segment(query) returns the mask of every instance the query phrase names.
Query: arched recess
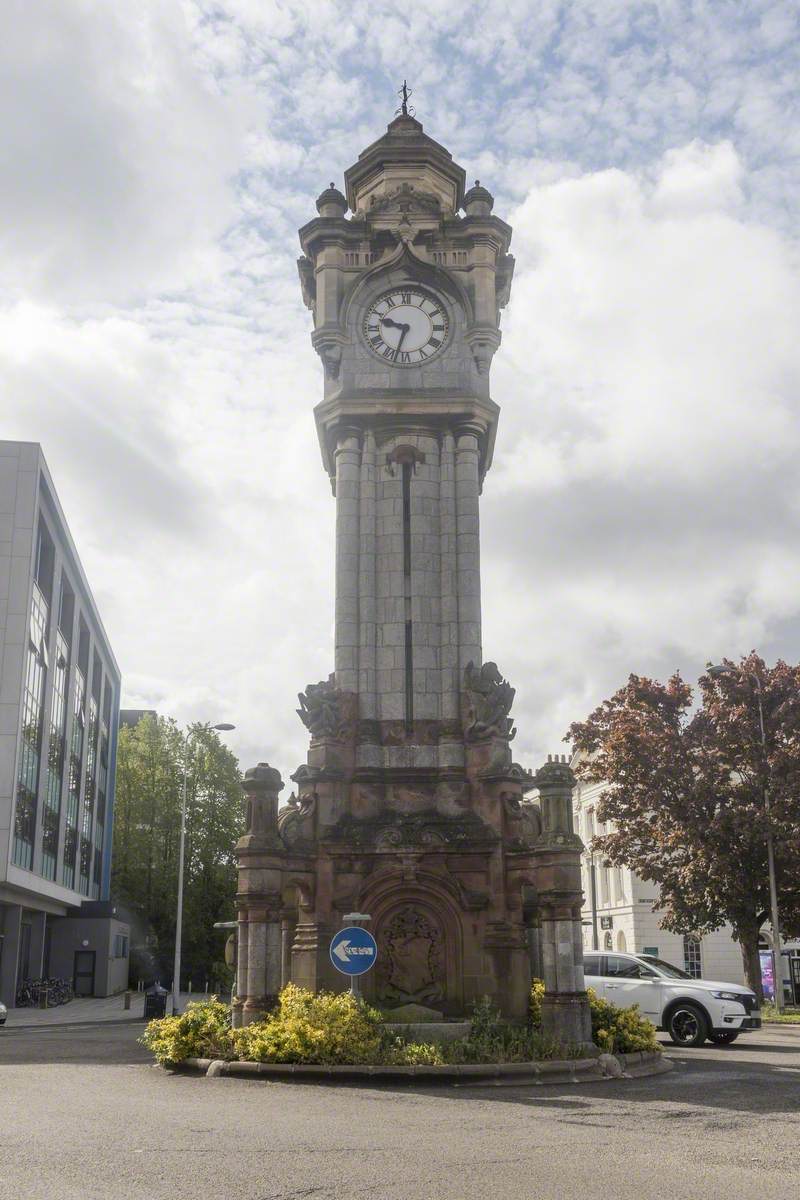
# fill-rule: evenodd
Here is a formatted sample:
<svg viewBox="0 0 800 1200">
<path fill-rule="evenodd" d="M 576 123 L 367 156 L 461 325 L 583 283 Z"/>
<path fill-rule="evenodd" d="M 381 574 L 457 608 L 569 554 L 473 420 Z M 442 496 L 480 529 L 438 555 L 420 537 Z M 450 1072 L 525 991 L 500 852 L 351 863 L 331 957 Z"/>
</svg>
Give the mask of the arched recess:
<svg viewBox="0 0 800 1200">
<path fill-rule="evenodd" d="M 620 952 L 627 952 L 627 947 L 626 936 L 623 930 L 619 930 L 617 934 L 617 944 L 616 949 Z"/>
<path fill-rule="evenodd" d="M 363 992 L 366 998 L 388 1009 L 412 1003 L 419 1004 L 448 1014 L 460 1014 L 463 1008 L 463 939 L 460 914 L 449 891 L 435 875 L 420 872 L 410 881 L 398 870 L 387 873 L 368 888 L 359 902 L 359 908 L 371 915 L 370 929 L 378 943 L 378 962 L 374 970 L 363 978 Z"/>
</svg>

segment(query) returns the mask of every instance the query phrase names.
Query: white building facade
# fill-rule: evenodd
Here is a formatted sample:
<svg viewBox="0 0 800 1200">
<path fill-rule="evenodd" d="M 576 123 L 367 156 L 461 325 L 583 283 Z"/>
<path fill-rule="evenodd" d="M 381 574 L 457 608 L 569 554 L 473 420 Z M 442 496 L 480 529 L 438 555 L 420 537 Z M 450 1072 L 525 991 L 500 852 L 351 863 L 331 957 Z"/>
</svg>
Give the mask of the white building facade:
<svg viewBox="0 0 800 1200">
<path fill-rule="evenodd" d="M 584 899 L 582 914 L 584 950 L 616 951 L 652 954 L 667 960 L 695 977 L 746 984 L 740 946 L 734 939 L 729 924 L 702 936 L 674 934 L 660 927 L 662 913 L 654 910 L 659 897 L 658 884 L 644 882 L 628 867 L 614 867 L 605 862 L 602 855 L 589 849 L 594 837 L 604 835 L 610 828 L 598 820 L 597 808 L 606 784 L 578 784 L 574 793 L 574 824 L 586 847 L 582 859 L 582 880 Z M 791 1001 L 796 990 L 800 1000 L 800 974 L 792 969 L 792 959 L 800 957 L 800 948 L 793 942 L 782 959 L 785 998 Z M 768 925 L 763 932 L 763 946 L 768 957 L 770 947 L 770 931 Z M 793 974 L 799 976 L 793 987 Z"/>
<path fill-rule="evenodd" d="M 120 674 L 38 443 L 0 442 L 0 999 L 11 1007 L 22 982 L 49 974 L 51 957 L 62 964 L 60 973 L 72 975 L 78 991 L 103 995 L 103 980 L 122 975 L 119 965 L 104 961 L 109 955 L 127 958 L 127 938 L 101 951 L 84 935 L 65 971 L 55 943 L 78 914 L 98 913 L 102 902 L 108 901 Z M 104 946 L 105 931 L 101 918 L 92 925 Z"/>
</svg>

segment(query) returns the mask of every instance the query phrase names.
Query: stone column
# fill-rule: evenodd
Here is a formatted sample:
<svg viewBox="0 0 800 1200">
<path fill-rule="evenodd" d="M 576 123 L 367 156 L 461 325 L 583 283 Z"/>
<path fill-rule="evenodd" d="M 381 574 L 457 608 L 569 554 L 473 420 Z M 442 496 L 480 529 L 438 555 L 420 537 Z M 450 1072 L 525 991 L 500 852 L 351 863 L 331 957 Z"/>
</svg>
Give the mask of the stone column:
<svg viewBox="0 0 800 1200">
<path fill-rule="evenodd" d="M 359 554 L 358 567 L 358 609 L 359 633 L 358 664 L 358 716 L 362 721 L 373 722 L 379 718 L 377 698 L 377 630 L 376 573 L 376 514 L 377 498 L 375 437 L 371 430 L 365 430 L 360 470 Z M 369 766 L 377 765 L 377 748 L 374 744 L 374 737 L 365 739 L 373 743 L 365 754 L 362 746 L 360 751 L 364 757 L 360 765 Z"/>
<path fill-rule="evenodd" d="M 583 975 L 581 912 L 582 895 L 580 870 L 581 840 L 574 834 L 572 822 L 572 794 L 575 784 L 574 774 L 563 757 L 549 760 L 536 774 L 535 782 L 539 792 L 543 827 L 541 836 L 534 849 L 536 880 L 539 910 L 542 976 L 546 985 L 542 1008 L 542 1031 L 547 1035 L 567 1044 L 591 1044 L 591 1022 Z"/>
<path fill-rule="evenodd" d="M 243 909 L 238 912 L 237 948 L 235 996 L 232 1002 L 232 1024 L 235 1029 L 242 1025 L 242 1017 L 244 998 L 247 994 L 248 931 L 247 912 Z"/>
<path fill-rule="evenodd" d="M 281 915 L 281 990 L 292 981 L 292 947 L 294 939 L 296 923 L 294 910 L 284 910 Z"/>
<path fill-rule="evenodd" d="M 358 693 L 359 620 L 360 462 L 361 455 L 359 434 L 357 430 L 345 429 L 340 432 L 335 453 L 336 467 L 336 588 L 335 611 L 335 666 L 337 687 L 342 691 Z"/>
<path fill-rule="evenodd" d="M 242 1025 L 260 1018 L 274 1003 L 280 989 L 281 968 L 280 949 L 280 917 L 284 862 L 286 853 L 277 825 L 278 795 L 283 786 L 279 772 L 265 763 L 246 771 L 243 786 L 247 801 L 248 829 L 236 846 L 239 868 L 239 887 L 237 897 L 240 921 L 244 918 L 244 936 L 240 938 L 240 955 L 238 967 Z"/>
<path fill-rule="evenodd" d="M 461 684 L 458 655 L 458 621 L 457 560 L 456 539 L 457 535 L 455 469 L 455 440 L 451 431 L 447 430 L 442 436 L 440 454 L 439 504 L 440 516 L 440 557 L 441 633 L 440 637 L 441 655 L 441 718 L 445 721 L 457 722 L 460 715 L 460 698 Z"/>
<path fill-rule="evenodd" d="M 455 478 L 457 535 L 456 539 L 457 563 L 459 654 L 459 668 L 462 675 L 470 660 L 479 666 L 481 659 L 481 616 L 479 526 L 479 496 L 480 490 L 478 429 L 472 426 L 463 426 L 458 429 L 456 437 Z"/>
</svg>

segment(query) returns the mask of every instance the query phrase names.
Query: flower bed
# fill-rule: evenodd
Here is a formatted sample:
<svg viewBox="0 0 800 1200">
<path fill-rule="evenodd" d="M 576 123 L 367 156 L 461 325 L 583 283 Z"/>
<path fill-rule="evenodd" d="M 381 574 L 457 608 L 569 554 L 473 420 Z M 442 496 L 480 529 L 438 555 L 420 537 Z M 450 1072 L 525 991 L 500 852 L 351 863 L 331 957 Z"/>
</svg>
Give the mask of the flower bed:
<svg viewBox="0 0 800 1200">
<path fill-rule="evenodd" d="M 469 1035 L 449 1042 L 409 1041 L 386 1029 L 381 1012 L 346 993 L 312 992 L 289 984 L 282 992 L 276 1009 L 263 1020 L 238 1029 L 231 1029 L 229 1009 L 215 999 L 187 1005 L 185 1014 L 149 1022 L 141 1041 L 162 1065 L 174 1065 L 190 1058 L 277 1064 L 382 1066 L 386 1067 L 503 1064 L 578 1058 L 586 1054 L 582 1048 L 561 1045 L 541 1034 L 541 1002 L 544 986 L 535 980 L 531 997 L 531 1020 L 525 1028 L 505 1022 L 485 998 L 474 1006 Z M 590 994 L 594 1042 L 603 1050 L 622 1053 L 659 1049 L 653 1026 L 632 1009 L 620 1010 Z"/>
</svg>

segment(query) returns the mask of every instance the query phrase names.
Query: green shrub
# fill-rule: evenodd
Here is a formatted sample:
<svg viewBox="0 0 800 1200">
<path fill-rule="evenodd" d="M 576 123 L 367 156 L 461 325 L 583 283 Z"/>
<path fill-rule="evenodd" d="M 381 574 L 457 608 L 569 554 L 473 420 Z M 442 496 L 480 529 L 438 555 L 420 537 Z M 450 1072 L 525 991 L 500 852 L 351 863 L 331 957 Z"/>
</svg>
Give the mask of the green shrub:
<svg viewBox="0 0 800 1200">
<path fill-rule="evenodd" d="M 190 1002 L 182 1015 L 153 1020 L 148 1024 L 140 1042 L 152 1051 L 157 1061 L 164 1065 L 175 1064 L 189 1057 L 203 1057 L 216 1059 L 233 1057 L 232 1033 L 228 1006 L 219 1002 L 216 997 L 211 997 L 208 1001 Z"/>
<path fill-rule="evenodd" d="M 541 1028 L 542 1016 L 542 1002 L 545 991 L 545 985 L 542 980 L 534 978 L 531 985 L 529 1008 L 529 1023 L 532 1028 L 537 1030 Z"/>
<path fill-rule="evenodd" d="M 290 984 L 281 993 L 277 1009 L 262 1021 L 234 1031 L 232 1036 L 237 1058 L 247 1061 L 316 1064 L 366 1064 L 378 1061 L 383 1040 L 383 1032 L 378 1011 L 353 997 L 350 993 L 313 992 Z"/>
<path fill-rule="evenodd" d="M 646 1018 L 640 1014 L 638 1004 L 623 1009 L 598 997 L 590 987 L 587 991 L 591 1013 L 593 1041 L 603 1050 L 609 1053 L 629 1053 L 639 1051 L 660 1051 L 661 1048 L 656 1038 L 655 1026 Z"/>
<path fill-rule="evenodd" d="M 592 1040 L 602 1051 L 610 1053 L 629 1053 L 637 1051 L 660 1051 L 661 1047 L 656 1038 L 655 1026 L 639 1012 L 638 1005 L 622 1008 L 598 997 L 590 987 L 587 991 L 591 1016 L 592 1030 Z M 532 981 L 530 1004 L 530 1023 L 533 1030 L 541 1029 L 541 1010 L 545 987 L 541 980 L 536 979 Z"/>
<path fill-rule="evenodd" d="M 215 999 L 187 1005 L 184 1015 L 150 1022 L 140 1040 L 162 1065 L 172 1065 L 190 1057 L 323 1065 L 441 1065 L 522 1062 L 579 1056 L 581 1051 L 546 1038 L 541 1034 L 541 1002 L 545 985 L 535 980 L 531 992 L 530 1021 L 527 1027 L 513 1025 L 503 1019 L 487 996 L 474 1004 L 469 1036 L 444 1043 L 408 1042 L 384 1029 L 380 1012 L 348 993 L 312 992 L 289 984 L 281 993 L 277 1008 L 261 1021 L 232 1031 L 227 1007 Z M 604 1050 L 624 1052 L 659 1049 L 654 1028 L 635 1008 L 621 1009 L 600 999 L 589 989 L 593 1039 Z"/>
<path fill-rule="evenodd" d="M 402 1037 L 396 1036 L 384 1041 L 379 1056 L 379 1064 L 390 1066 L 443 1065 L 446 1061 L 443 1051 L 445 1047 L 437 1043 L 420 1043 L 406 1042 Z"/>
</svg>

